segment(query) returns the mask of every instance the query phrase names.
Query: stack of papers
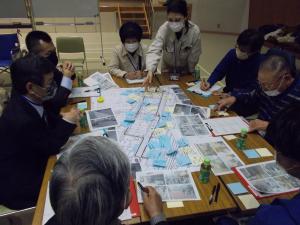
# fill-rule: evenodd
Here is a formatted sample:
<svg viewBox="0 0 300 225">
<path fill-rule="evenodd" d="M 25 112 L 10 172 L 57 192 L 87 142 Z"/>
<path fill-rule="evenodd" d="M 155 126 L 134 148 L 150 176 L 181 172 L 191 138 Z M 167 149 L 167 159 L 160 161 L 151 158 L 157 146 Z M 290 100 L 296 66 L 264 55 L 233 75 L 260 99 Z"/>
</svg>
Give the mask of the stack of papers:
<svg viewBox="0 0 300 225">
<path fill-rule="evenodd" d="M 102 91 L 110 89 L 117 88 L 119 87 L 113 80 L 110 74 L 108 73 L 103 73 L 97 72 L 87 77 L 89 78 L 84 79 L 84 83 L 88 86 L 91 86 L 98 85 L 101 90 Z"/>
<path fill-rule="evenodd" d="M 88 97 L 97 97 L 101 95 L 101 90 L 99 86 L 97 85 L 93 85 L 95 86 L 87 87 L 82 87 L 72 88 L 72 91 L 69 97 L 70 98 Z"/>
</svg>

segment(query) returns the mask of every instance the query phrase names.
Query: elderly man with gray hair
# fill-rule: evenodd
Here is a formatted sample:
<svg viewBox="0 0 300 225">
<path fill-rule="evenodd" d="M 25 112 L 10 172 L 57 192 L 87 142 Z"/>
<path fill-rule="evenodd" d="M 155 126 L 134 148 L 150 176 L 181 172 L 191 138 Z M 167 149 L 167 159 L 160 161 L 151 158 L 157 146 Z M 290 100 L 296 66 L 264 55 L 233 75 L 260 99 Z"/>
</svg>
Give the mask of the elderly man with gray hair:
<svg viewBox="0 0 300 225">
<path fill-rule="evenodd" d="M 60 158 L 55 165 L 50 183 L 50 201 L 55 214 L 45 225 L 109 225 L 120 224 L 118 218 L 124 209 L 128 207 L 131 201 L 131 194 L 129 189 L 130 175 L 130 164 L 126 155 L 122 152 L 117 144 L 107 138 L 99 137 L 87 137 L 74 146 L 71 150 L 65 152 Z M 152 224 L 163 224 L 165 220 L 163 214 L 162 203 L 160 195 L 152 187 L 148 187 L 149 193 L 144 195 L 144 206 L 150 217 Z"/>
</svg>

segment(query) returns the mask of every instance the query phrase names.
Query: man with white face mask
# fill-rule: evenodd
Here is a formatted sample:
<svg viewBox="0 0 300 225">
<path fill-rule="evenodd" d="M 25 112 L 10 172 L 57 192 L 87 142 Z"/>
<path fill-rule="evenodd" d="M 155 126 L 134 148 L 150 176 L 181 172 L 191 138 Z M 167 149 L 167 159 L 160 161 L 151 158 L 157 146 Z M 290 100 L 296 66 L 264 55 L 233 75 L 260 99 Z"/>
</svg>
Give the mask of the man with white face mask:
<svg viewBox="0 0 300 225">
<path fill-rule="evenodd" d="M 264 40 L 263 35 L 258 31 L 254 29 L 247 29 L 240 34 L 237 39 L 235 48 L 230 50 L 216 67 L 206 82 L 203 78 L 200 88 L 205 91 L 212 87 L 216 82 L 220 81 L 225 78 L 225 83 L 226 85 L 223 90 L 225 93 L 229 93 L 234 94 L 233 92 L 238 93 L 246 91 L 251 91 L 257 87 L 257 77 L 259 66 L 263 57 L 260 53 Z"/>
<path fill-rule="evenodd" d="M 234 107 L 237 105 L 245 110 L 253 111 L 254 109 L 258 114 L 258 119 L 250 121 L 250 131 L 265 131 L 268 126 L 269 122 L 279 111 L 284 109 L 290 105 L 300 101 L 300 80 L 297 75 L 293 62 L 291 62 L 289 54 L 282 51 L 274 51 L 267 55 L 265 60 L 261 63 L 258 74 L 258 79 L 259 87 L 251 92 L 241 95 L 233 96 L 223 99 L 218 102 L 218 108 L 219 110 L 233 106 Z"/>
<path fill-rule="evenodd" d="M 54 77 L 55 66 L 48 60 L 43 57 L 31 54 L 19 59 L 12 64 L 10 69 L 13 89 L 11 97 L 0 119 L 0 140 L 1 144 L 0 153 L 0 178 L 1 182 L 0 193 L 0 204 L 13 209 L 20 209 L 35 206 L 37 201 L 39 192 L 47 162 L 49 156 L 54 155 L 59 153 L 60 149 L 66 142 L 76 127 L 76 123 L 79 122 L 80 113 L 77 109 L 73 109 L 69 112 L 64 113 L 60 115 L 45 107 L 45 101 L 49 100 L 55 96 L 56 88 Z"/>
<path fill-rule="evenodd" d="M 146 55 L 146 67 L 148 72 L 147 77 L 144 82 L 144 86 L 147 87 L 152 83 L 153 74 L 157 69 L 160 60 L 162 61 L 161 70 L 163 72 L 178 76 L 188 74 L 193 74 L 195 70 L 195 67 L 199 60 L 200 55 L 202 51 L 201 46 L 200 31 L 197 25 L 188 20 L 188 10 L 186 0 L 169 0 L 166 4 L 168 21 L 161 25 Z"/>
<path fill-rule="evenodd" d="M 140 79 L 144 77 L 144 71 L 146 67 L 145 64 L 145 55 L 146 47 L 140 43 L 143 35 L 143 31 L 141 27 L 137 23 L 133 22 L 127 22 L 122 25 L 119 32 L 120 37 L 122 44 L 116 47 L 112 53 L 111 61 L 108 66 L 109 70 L 109 73 L 115 76 L 124 78 L 132 80 L 136 79 Z"/>
</svg>

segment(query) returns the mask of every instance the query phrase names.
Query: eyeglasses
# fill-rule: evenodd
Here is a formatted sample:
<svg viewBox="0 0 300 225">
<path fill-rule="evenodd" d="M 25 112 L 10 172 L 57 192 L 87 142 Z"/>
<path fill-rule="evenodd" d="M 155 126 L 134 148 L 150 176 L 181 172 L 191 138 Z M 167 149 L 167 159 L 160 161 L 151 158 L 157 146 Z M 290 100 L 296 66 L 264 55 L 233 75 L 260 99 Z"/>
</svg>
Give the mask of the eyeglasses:
<svg viewBox="0 0 300 225">
<path fill-rule="evenodd" d="M 284 74 L 278 77 L 275 81 L 267 83 L 265 81 L 264 83 L 258 82 L 261 89 L 266 91 L 270 91 L 276 89 L 274 86 L 275 86 L 278 81 L 280 81 L 279 86 L 278 84 L 277 89 L 280 85 L 281 87 L 282 79 L 289 73 L 284 73 Z"/>
</svg>

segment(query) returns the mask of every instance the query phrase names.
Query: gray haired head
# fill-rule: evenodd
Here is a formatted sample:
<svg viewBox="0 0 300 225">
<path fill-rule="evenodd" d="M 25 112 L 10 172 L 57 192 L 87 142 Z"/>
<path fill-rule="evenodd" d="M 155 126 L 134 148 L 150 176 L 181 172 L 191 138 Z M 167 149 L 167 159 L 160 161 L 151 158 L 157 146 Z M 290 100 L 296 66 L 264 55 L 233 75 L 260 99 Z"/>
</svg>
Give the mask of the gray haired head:
<svg viewBox="0 0 300 225">
<path fill-rule="evenodd" d="M 58 222 L 64 225 L 107 225 L 115 223 L 118 217 L 124 208 L 124 202 L 128 193 L 130 174 L 130 165 L 127 157 L 113 141 L 102 137 L 87 137 L 81 141 L 70 151 L 65 152 L 57 162 L 54 168 L 50 184 L 50 198 L 51 204 L 55 212 Z"/>
<path fill-rule="evenodd" d="M 271 54 L 261 63 L 260 68 L 260 70 L 266 70 L 272 72 L 272 74 L 276 77 L 280 76 L 284 73 L 288 73 L 292 75 L 293 76 L 295 76 L 293 69 L 289 61 L 283 56 L 275 54 Z"/>
</svg>

